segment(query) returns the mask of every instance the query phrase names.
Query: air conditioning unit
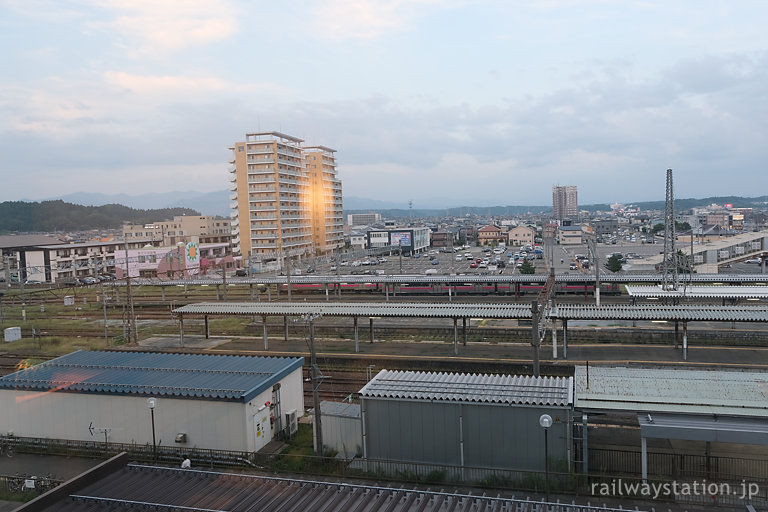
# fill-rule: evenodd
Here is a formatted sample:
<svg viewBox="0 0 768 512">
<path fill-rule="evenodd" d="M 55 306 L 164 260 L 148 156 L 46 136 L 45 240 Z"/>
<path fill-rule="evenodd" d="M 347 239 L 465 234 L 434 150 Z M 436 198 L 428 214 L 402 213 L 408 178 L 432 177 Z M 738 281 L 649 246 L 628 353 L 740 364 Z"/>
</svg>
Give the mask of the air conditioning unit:
<svg viewBox="0 0 768 512">
<path fill-rule="evenodd" d="M 298 429 L 298 421 L 296 408 L 292 410 L 285 413 L 286 425 L 289 435 L 293 435 L 297 433 Z"/>
</svg>

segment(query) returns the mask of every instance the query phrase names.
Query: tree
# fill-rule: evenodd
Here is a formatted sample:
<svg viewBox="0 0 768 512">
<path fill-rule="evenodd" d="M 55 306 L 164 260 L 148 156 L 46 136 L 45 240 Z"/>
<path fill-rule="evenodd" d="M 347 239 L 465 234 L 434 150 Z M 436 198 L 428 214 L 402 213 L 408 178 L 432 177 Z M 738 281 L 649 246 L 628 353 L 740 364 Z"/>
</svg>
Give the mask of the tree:
<svg viewBox="0 0 768 512">
<path fill-rule="evenodd" d="M 605 268 L 611 272 L 617 272 L 622 270 L 622 263 L 620 258 L 616 254 L 612 254 L 608 259 L 605 264 Z"/>
<path fill-rule="evenodd" d="M 665 227 L 666 226 L 662 223 L 658 223 L 653 226 L 652 231 L 654 234 L 654 235 L 659 233 L 660 232 L 664 231 Z"/>
<path fill-rule="evenodd" d="M 687 222 L 679 222 L 675 221 L 675 227 L 676 231 L 680 231 L 681 232 L 686 231 L 690 231 L 691 227 L 689 223 Z"/>
<path fill-rule="evenodd" d="M 530 262 L 527 258 L 525 258 L 522 264 L 519 268 L 521 274 L 534 274 L 535 272 L 535 268 Z"/>
</svg>

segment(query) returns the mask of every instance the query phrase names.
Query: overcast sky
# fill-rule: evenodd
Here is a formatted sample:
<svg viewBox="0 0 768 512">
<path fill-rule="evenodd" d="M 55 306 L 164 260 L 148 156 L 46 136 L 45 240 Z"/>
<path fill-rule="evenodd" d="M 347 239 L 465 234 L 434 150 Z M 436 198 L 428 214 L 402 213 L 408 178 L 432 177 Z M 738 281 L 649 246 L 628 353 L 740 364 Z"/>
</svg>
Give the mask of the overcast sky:
<svg viewBox="0 0 768 512">
<path fill-rule="evenodd" d="M 227 189 L 229 146 L 255 131 L 280 131 L 336 149 L 344 195 L 413 203 L 415 208 L 470 205 L 551 204 L 551 185 L 577 185 L 580 203 L 664 199 L 665 169 L 674 168 L 676 197 L 768 194 L 768 3 L 763 0 L 539 0 L 293 0 L 289 1 L 209 0 L 0 0 L 0 200 L 39 199 L 81 191 L 135 194 L 183 190 L 210 191 Z"/>
</svg>

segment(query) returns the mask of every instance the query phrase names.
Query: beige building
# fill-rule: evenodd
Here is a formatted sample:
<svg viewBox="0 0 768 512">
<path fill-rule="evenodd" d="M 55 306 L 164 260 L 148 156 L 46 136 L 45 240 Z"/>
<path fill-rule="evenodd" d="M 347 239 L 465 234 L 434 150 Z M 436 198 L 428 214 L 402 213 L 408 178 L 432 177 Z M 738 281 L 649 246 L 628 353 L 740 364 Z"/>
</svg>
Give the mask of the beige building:
<svg viewBox="0 0 768 512">
<path fill-rule="evenodd" d="M 508 236 L 508 243 L 513 246 L 520 246 L 534 243 L 535 230 L 533 228 L 526 226 L 518 226 L 509 230 L 507 234 Z"/>
<path fill-rule="evenodd" d="M 173 220 L 151 223 L 153 224 L 138 225 L 124 224 L 123 229 L 123 235 L 127 241 L 138 239 L 148 239 L 158 243 L 155 245 L 170 246 L 182 242 L 186 243 L 193 242 L 209 244 L 218 243 L 229 243 L 232 237 L 231 230 L 231 220 L 219 218 L 212 216 L 175 216 Z"/>
<path fill-rule="evenodd" d="M 246 257 L 250 255 L 270 256 L 305 255 L 330 252 L 343 246 L 343 224 L 341 182 L 337 177 L 335 150 L 321 146 L 303 148 L 301 139 L 277 132 L 247 133 L 244 141 L 235 143 L 231 170 L 233 252 Z"/>
</svg>

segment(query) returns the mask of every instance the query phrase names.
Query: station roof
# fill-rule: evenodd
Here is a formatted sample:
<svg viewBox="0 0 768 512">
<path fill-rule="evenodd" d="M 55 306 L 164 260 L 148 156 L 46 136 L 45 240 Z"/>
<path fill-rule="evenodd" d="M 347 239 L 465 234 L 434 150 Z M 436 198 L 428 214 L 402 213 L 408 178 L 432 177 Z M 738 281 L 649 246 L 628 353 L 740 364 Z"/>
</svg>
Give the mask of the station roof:
<svg viewBox="0 0 768 512">
<path fill-rule="evenodd" d="M 664 369 L 591 366 L 577 366 L 575 370 L 574 408 L 589 411 L 619 411 L 653 413 L 670 413 L 768 418 L 768 372 L 714 370 Z"/>
<path fill-rule="evenodd" d="M 399 399 L 458 402 L 567 407 L 573 404 L 572 377 L 544 377 L 447 373 L 381 370 L 378 374 L 359 391 L 360 398 Z"/>
<path fill-rule="evenodd" d="M 77 351 L 0 378 L 0 389 L 13 390 L 70 392 L 119 395 L 147 396 L 247 402 L 303 365 L 303 358 L 292 358 L 120 351 Z"/>
<path fill-rule="evenodd" d="M 649 286 L 627 285 L 626 288 L 628 294 L 633 297 L 647 298 L 648 297 L 663 298 L 667 297 L 674 298 L 686 297 L 691 298 L 768 298 L 768 286 L 688 286 L 684 287 L 680 286 L 677 290 L 665 290 L 660 286 Z"/>
</svg>

